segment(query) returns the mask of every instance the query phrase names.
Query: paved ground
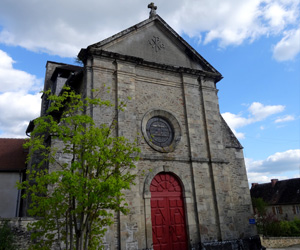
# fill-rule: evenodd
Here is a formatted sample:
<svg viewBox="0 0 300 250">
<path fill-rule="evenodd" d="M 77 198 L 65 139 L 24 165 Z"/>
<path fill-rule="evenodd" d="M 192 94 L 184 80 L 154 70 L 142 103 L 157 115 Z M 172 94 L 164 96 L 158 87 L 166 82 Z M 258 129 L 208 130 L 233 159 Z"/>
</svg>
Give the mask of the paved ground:
<svg viewBox="0 0 300 250">
<path fill-rule="evenodd" d="M 297 250 L 295 249 L 299 250 L 300 250 L 300 245 L 293 245 L 295 246 L 291 246 L 287 248 L 268 248 L 265 250 L 294 250 L 292 249 Z"/>
</svg>

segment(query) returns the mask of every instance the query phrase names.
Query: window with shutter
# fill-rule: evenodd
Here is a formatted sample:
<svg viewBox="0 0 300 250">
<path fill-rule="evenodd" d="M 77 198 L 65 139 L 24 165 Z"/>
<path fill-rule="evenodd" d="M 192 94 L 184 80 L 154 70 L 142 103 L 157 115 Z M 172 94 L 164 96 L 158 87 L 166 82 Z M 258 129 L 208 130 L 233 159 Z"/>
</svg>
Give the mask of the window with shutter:
<svg viewBox="0 0 300 250">
<path fill-rule="evenodd" d="M 282 208 L 278 206 L 274 207 L 272 207 L 273 211 L 273 213 L 276 215 L 284 213 L 282 212 Z"/>
</svg>

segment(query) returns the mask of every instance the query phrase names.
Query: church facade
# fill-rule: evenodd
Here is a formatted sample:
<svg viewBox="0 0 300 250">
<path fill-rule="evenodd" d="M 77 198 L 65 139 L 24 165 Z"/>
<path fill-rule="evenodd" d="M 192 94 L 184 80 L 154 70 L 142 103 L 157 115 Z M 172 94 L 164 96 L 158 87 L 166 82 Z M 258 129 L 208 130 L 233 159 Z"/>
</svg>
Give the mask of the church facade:
<svg viewBox="0 0 300 250">
<path fill-rule="evenodd" d="M 141 151 L 140 160 L 137 164 L 137 171 L 145 171 L 136 180 L 136 185 L 125 194 L 130 211 L 128 215 L 116 214 L 114 225 L 108 228 L 105 238 L 105 249 L 189 249 L 207 242 L 226 241 L 256 236 L 256 227 L 248 222 L 253 216 L 242 147 L 220 114 L 216 85 L 222 78 L 221 74 L 200 55 L 185 41 L 159 16 L 152 10 L 150 18 L 98 43 L 91 45 L 80 51 L 79 57 L 85 66 L 80 67 L 51 62 L 47 62 L 45 84 L 45 89 L 51 88 L 57 95 L 65 83 L 76 85 L 84 97 L 96 95 L 117 105 L 128 97 L 126 111 L 119 113 L 112 107 L 91 110 L 91 114 L 97 125 L 110 122 L 117 115 L 117 135 L 121 135 L 133 140 L 137 139 Z M 48 105 L 44 99 L 42 105 L 42 116 Z M 63 162 L 63 156 L 59 156 Z"/>
</svg>

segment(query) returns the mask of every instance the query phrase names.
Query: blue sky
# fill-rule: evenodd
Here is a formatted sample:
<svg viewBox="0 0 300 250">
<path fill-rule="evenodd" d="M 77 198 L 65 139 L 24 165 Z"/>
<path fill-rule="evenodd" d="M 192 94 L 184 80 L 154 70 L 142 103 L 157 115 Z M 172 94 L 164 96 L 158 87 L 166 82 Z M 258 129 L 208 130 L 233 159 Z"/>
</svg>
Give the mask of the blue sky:
<svg viewBox="0 0 300 250">
<path fill-rule="evenodd" d="M 300 177 L 300 4 L 299 0 L 202 0 L 201 2 L 193 0 L 159 0 L 154 3 L 158 6 L 157 13 L 225 77 L 217 85 L 221 113 L 244 147 L 244 152 L 249 182 L 268 182 L 272 178 L 282 179 Z M 24 0 L 1 0 L 0 20 L 0 137 L 26 137 L 24 132 L 29 121 L 39 115 L 40 105 L 40 97 L 47 60 L 74 64 L 76 56 L 80 49 L 99 41 L 148 18 L 148 1 L 140 0 L 123 1 L 119 0 L 112 1 L 94 0 L 79 1 L 63 0 L 42 0 L 38 1 Z"/>
</svg>

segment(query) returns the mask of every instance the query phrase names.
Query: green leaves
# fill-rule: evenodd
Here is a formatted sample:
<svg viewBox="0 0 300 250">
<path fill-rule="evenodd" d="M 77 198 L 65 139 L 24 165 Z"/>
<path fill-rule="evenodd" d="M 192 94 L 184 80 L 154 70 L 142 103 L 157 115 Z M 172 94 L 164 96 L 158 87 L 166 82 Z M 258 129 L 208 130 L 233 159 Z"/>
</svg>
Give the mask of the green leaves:
<svg viewBox="0 0 300 250">
<path fill-rule="evenodd" d="M 0 224 L 0 250 L 12 250 L 16 249 L 16 244 L 15 246 L 16 240 L 15 236 L 9 224 L 8 220 L 4 220 L 6 221 L 2 221 L 2 224 Z"/>
<path fill-rule="evenodd" d="M 28 173 L 28 180 L 17 185 L 25 191 L 24 197 L 30 197 L 31 202 L 29 212 L 31 216 L 40 218 L 29 226 L 35 243 L 31 249 L 49 249 L 53 246 L 65 249 L 99 249 L 99 244 L 105 232 L 105 227 L 113 222 L 113 216 L 115 212 L 120 211 L 124 213 L 128 212 L 123 196 L 123 191 L 130 188 L 136 176 L 131 171 L 135 166 L 140 151 L 137 146 L 136 142 L 132 143 L 124 137 L 114 137 L 112 131 L 115 127 L 104 124 L 98 127 L 89 115 L 89 108 L 109 107 L 113 105 L 108 101 L 103 101 L 99 98 L 92 99 L 88 98 L 83 99 L 68 87 L 64 87 L 61 96 L 51 95 L 50 91 L 45 92 L 51 104 L 46 115 L 35 120 L 35 127 L 31 135 L 31 139 L 25 144 L 30 150 L 28 161 L 32 163 Z M 124 109 L 126 104 L 122 103 L 119 109 Z"/>
</svg>

